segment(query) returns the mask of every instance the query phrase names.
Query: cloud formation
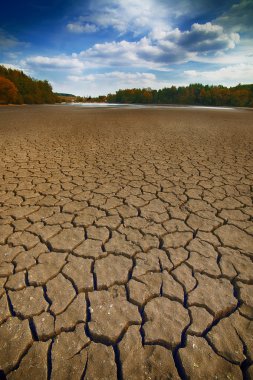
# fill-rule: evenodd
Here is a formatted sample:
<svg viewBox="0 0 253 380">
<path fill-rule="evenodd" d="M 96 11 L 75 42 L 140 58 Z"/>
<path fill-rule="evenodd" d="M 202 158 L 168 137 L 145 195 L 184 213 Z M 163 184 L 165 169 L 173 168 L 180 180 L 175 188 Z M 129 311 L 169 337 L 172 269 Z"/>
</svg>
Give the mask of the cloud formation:
<svg viewBox="0 0 253 380">
<path fill-rule="evenodd" d="M 221 84 L 221 83 L 229 85 L 235 85 L 239 83 L 252 83 L 253 73 L 253 66 L 249 64 L 238 64 L 234 65 L 229 65 L 221 68 L 217 70 L 199 71 L 195 70 L 190 70 L 184 71 L 184 73 L 189 82 L 193 82 L 198 81 L 205 84 Z"/>
<path fill-rule="evenodd" d="M 80 71 L 84 69 L 84 64 L 78 59 L 73 57 L 63 56 L 52 57 L 42 56 L 32 56 L 22 60 L 22 64 L 29 67 L 34 68 L 40 68 L 51 70 L 57 70 L 61 69 L 66 70 L 74 70 L 79 72 Z"/>
<path fill-rule="evenodd" d="M 129 0 L 98 0 L 95 2 L 90 2 L 88 10 L 86 8 L 85 11 L 86 15 L 79 16 L 77 19 L 68 24 L 68 30 L 72 32 L 78 31 L 86 33 L 86 25 L 93 25 L 98 30 L 102 30 L 110 27 L 120 34 L 124 34 L 128 32 L 132 32 L 136 35 L 152 30 L 155 26 L 168 27 L 169 21 L 172 16 L 172 10 L 176 7 L 170 8 L 166 2 L 159 0 L 147 0 L 143 1 Z"/>
<path fill-rule="evenodd" d="M 116 34 L 123 35 L 130 32 L 136 36 L 145 34 L 156 29 L 171 30 L 179 26 L 179 24 L 190 18 L 193 20 L 203 15 L 205 20 L 207 14 L 212 15 L 220 14 L 229 9 L 229 5 L 233 4 L 234 0 L 194 0 L 194 2 L 189 0 L 177 0 L 176 5 L 174 0 L 127 0 L 98 0 L 92 1 L 84 2 L 84 6 L 80 10 L 80 15 L 70 21 L 67 27 L 70 32 L 86 33 L 86 25 L 93 25 L 92 29 L 98 31 L 106 29 L 113 29 Z M 240 0 L 243 2 L 251 2 L 251 0 Z"/>
<path fill-rule="evenodd" d="M 209 22 L 204 24 L 194 23 L 189 30 L 181 31 L 177 28 L 171 31 L 160 30 L 156 29 L 148 35 L 136 41 L 128 41 L 124 40 L 96 44 L 90 48 L 68 56 L 46 57 L 40 56 L 30 57 L 25 60 L 25 64 L 29 66 L 43 67 L 45 69 L 61 69 L 81 71 L 88 68 L 103 67 L 139 67 L 164 71 L 168 71 L 171 65 L 183 63 L 198 60 L 198 56 L 204 54 L 208 55 L 234 48 L 240 39 L 238 33 L 225 33 L 222 27 Z"/>
<path fill-rule="evenodd" d="M 234 48 L 239 41 L 240 37 L 238 33 L 225 33 L 223 27 L 218 25 L 212 24 L 210 21 L 204 24 L 194 23 L 191 27 L 191 31 L 180 32 L 178 28 L 175 31 L 169 32 L 167 37 L 168 39 L 176 42 L 180 46 L 190 51 L 199 52 L 207 52 L 219 50 L 224 50 Z"/>
<path fill-rule="evenodd" d="M 194 23 L 189 31 L 181 31 L 177 28 L 173 30 L 169 31 L 160 30 L 156 29 L 147 36 L 133 42 L 123 40 L 119 42 L 111 42 L 100 44 L 96 44 L 92 47 L 82 52 L 76 56 L 85 61 L 91 60 L 96 65 L 102 64 L 106 66 L 123 66 L 128 65 L 139 66 L 158 69 L 163 67 L 167 67 L 171 64 L 187 62 L 190 60 L 194 61 L 199 54 L 207 54 L 224 51 L 224 50 L 233 49 L 240 39 L 238 33 L 225 33 L 223 27 L 208 22 L 204 24 Z"/>
</svg>

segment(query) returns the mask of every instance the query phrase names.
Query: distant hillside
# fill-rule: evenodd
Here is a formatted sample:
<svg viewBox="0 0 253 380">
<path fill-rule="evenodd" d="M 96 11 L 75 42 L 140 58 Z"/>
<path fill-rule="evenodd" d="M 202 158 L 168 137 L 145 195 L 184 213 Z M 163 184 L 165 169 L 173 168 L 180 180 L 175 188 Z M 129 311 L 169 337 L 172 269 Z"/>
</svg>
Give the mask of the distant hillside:
<svg viewBox="0 0 253 380">
<path fill-rule="evenodd" d="M 0 104 L 12 103 L 17 104 L 45 104 L 43 103 L 50 104 L 54 103 L 58 101 L 58 97 L 53 93 L 52 88 L 48 81 L 37 80 L 30 77 L 26 75 L 23 71 L 11 69 L 4 66 L 0 65 Z"/>
</svg>

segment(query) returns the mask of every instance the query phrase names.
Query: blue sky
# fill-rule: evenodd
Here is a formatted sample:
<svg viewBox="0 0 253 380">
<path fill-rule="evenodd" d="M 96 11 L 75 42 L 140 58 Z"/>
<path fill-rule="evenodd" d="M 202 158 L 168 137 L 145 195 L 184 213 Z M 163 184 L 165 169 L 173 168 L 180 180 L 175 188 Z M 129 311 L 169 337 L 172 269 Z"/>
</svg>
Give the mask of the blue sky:
<svg viewBox="0 0 253 380">
<path fill-rule="evenodd" d="M 53 87 L 54 91 L 72 93 L 83 96 L 105 94 L 121 88 L 145 87 L 160 88 L 167 86 L 194 83 L 233 85 L 253 82 L 253 0 L 247 0 L 126 0 L 36 0 L 10 1 L 6 0 L 1 4 L 0 23 L 0 63 L 10 67 L 15 67 L 38 79 L 48 79 Z"/>
</svg>

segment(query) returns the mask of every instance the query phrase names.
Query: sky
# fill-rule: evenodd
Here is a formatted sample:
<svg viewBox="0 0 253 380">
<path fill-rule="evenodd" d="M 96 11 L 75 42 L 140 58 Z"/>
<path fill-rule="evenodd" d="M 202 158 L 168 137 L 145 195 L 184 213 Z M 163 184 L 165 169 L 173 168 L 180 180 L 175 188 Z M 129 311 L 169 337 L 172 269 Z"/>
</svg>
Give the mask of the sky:
<svg viewBox="0 0 253 380">
<path fill-rule="evenodd" d="M 253 0 L 96 0 L 6 0 L 1 3 L 0 22 L 0 64 L 23 70 L 27 74 L 38 79 L 46 79 L 52 84 L 54 92 L 62 92 L 85 96 L 94 96 L 112 93 L 121 88 L 152 88 L 157 89 L 174 85 L 178 86 L 193 83 L 233 86 L 239 83 L 253 83 Z"/>
</svg>

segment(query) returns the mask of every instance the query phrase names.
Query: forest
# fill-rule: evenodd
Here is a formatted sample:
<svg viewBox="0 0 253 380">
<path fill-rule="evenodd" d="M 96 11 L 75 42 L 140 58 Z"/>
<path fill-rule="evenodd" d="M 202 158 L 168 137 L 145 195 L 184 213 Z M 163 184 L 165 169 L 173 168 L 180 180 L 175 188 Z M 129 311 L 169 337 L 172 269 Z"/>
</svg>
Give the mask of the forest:
<svg viewBox="0 0 253 380">
<path fill-rule="evenodd" d="M 217 106 L 253 107 L 253 84 L 245 85 L 240 84 L 234 87 L 214 86 L 204 85 L 196 83 L 185 86 L 177 87 L 173 86 L 159 90 L 145 89 L 137 89 L 139 88 L 119 90 L 114 94 L 109 94 L 107 97 L 107 102 L 112 103 L 127 103 L 150 104 L 171 104 L 194 105 Z"/>
<path fill-rule="evenodd" d="M 48 81 L 37 80 L 32 78 L 28 76 L 22 71 L 13 69 L 0 65 L 0 104 L 10 104 L 8 103 L 17 104 L 50 104 L 55 103 L 59 101 L 59 97 L 53 93 L 52 88 Z"/>
</svg>

